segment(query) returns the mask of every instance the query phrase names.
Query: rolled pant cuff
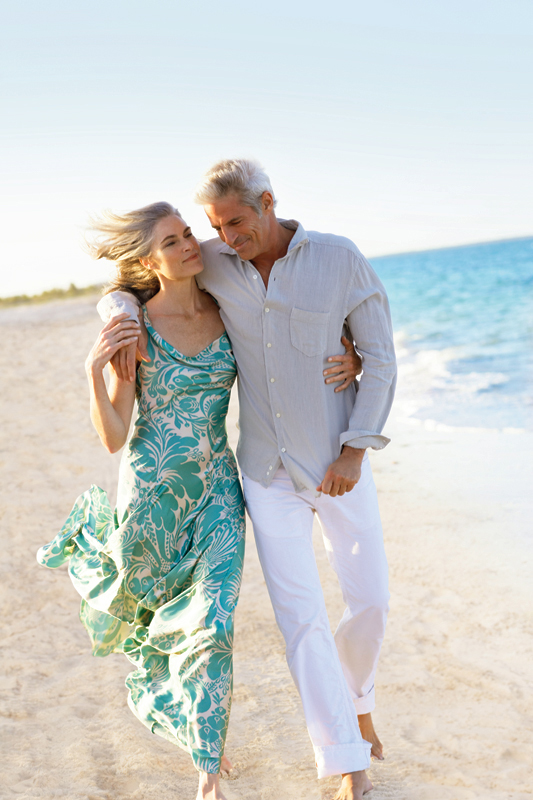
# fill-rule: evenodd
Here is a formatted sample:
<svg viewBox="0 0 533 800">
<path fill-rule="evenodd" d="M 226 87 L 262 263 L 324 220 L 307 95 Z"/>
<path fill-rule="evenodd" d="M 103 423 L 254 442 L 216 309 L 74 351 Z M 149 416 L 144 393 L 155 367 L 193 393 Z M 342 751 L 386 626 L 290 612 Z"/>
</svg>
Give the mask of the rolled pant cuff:
<svg viewBox="0 0 533 800">
<path fill-rule="evenodd" d="M 361 697 L 355 697 L 354 702 L 355 708 L 357 715 L 362 715 L 367 713 L 371 713 L 375 708 L 375 690 L 373 686 L 372 689 L 365 696 Z"/>
<path fill-rule="evenodd" d="M 319 779 L 333 775 L 342 774 L 364 770 L 369 768 L 371 761 L 370 756 L 371 744 L 363 740 L 360 742 L 322 747 L 315 746 L 314 749 L 316 765 Z"/>
</svg>

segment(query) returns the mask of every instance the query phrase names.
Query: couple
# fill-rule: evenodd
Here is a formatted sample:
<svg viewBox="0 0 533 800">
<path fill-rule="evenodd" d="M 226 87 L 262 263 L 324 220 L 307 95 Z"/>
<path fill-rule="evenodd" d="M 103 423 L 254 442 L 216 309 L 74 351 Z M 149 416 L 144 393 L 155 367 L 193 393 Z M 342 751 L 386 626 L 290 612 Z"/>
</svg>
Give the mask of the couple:
<svg viewBox="0 0 533 800">
<path fill-rule="evenodd" d="M 231 386 L 239 375 L 240 435 L 237 455 L 243 475 L 244 495 L 277 622 L 285 638 L 288 664 L 302 700 L 319 776 L 343 775 L 337 798 L 359 800 L 372 787 L 365 772 L 372 756 L 382 758 L 381 745 L 373 728 L 374 678 L 387 615 L 387 569 L 376 495 L 366 448 L 382 449 L 389 440 L 380 434 L 391 406 L 396 375 L 390 318 L 385 291 L 370 266 L 348 239 L 306 231 L 296 221 L 277 220 L 271 182 L 256 162 L 237 160 L 218 163 L 207 173 L 196 194 L 219 238 L 199 244 L 173 207 L 161 202 L 123 216 L 110 215 L 97 224 L 102 235 L 93 252 L 116 263 L 115 291 L 100 301 L 100 314 L 108 320 L 87 359 L 92 419 L 104 445 L 113 453 L 126 443 L 135 397 L 139 414 L 122 458 L 117 507 L 113 512 L 105 494 L 95 486 L 79 498 L 59 536 L 39 551 L 39 562 L 53 568 L 68 560 L 71 577 L 82 598 L 81 618 L 92 639 L 95 655 L 123 651 L 136 667 L 127 680 L 130 707 L 147 727 L 190 752 L 199 774 L 199 798 L 223 799 L 218 774 L 231 766 L 223 754 L 231 701 L 233 620 L 240 585 L 244 545 L 244 509 L 236 465 L 227 443 L 225 424 Z M 314 512 L 320 520 L 328 556 L 340 582 L 346 609 L 333 638 L 330 630 L 312 547 L 311 532 Z M 340 364 L 322 372 L 341 335 L 355 341 L 365 368 L 360 383 L 354 383 L 353 355 L 329 359 Z M 112 360 L 110 387 L 104 383 L 103 368 Z"/>
</svg>

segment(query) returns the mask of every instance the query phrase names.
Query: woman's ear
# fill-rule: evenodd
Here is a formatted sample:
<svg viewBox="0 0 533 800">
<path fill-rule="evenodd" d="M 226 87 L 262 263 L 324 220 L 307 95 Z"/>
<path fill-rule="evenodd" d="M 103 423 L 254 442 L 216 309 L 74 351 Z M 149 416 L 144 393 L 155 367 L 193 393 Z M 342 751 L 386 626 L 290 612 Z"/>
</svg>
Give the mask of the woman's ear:
<svg viewBox="0 0 533 800">
<path fill-rule="evenodd" d="M 140 258 L 139 260 L 142 266 L 146 269 L 152 269 L 152 266 L 148 258 Z"/>
</svg>

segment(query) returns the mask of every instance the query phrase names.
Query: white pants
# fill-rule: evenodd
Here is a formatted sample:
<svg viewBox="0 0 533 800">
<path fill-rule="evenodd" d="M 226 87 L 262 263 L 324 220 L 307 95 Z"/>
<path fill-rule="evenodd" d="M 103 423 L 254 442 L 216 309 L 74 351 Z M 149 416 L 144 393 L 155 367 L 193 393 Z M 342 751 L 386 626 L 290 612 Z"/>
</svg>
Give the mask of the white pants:
<svg viewBox="0 0 533 800">
<path fill-rule="evenodd" d="M 316 498 L 310 490 L 297 494 L 285 469 L 279 468 L 268 490 L 245 476 L 243 482 L 247 509 L 252 521 L 259 556 L 278 625 L 285 639 L 287 662 L 301 698 L 309 733 L 314 749 L 319 778 L 365 769 L 370 765 L 370 745 L 363 740 L 359 729 L 357 715 L 372 711 L 374 707 L 374 679 L 388 611 L 388 573 L 376 493 L 369 460 L 365 455 L 360 481 L 351 492 L 336 498 L 325 495 Z M 331 632 L 312 545 L 313 513 L 318 516 L 329 561 L 337 575 L 346 607 L 334 636 Z"/>
</svg>

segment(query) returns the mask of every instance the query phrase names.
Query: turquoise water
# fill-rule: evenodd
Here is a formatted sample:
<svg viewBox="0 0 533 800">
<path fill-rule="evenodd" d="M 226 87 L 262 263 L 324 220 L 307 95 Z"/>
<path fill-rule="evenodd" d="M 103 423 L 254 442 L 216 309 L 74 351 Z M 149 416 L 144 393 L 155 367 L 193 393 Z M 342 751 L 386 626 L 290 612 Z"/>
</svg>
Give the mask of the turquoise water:
<svg viewBox="0 0 533 800">
<path fill-rule="evenodd" d="M 527 238 L 377 258 L 371 261 L 389 293 L 400 365 L 399 398 L 411 416 L 455 426 L 502 428 L 533 428 L 533 238 Z"/>
</svg>

